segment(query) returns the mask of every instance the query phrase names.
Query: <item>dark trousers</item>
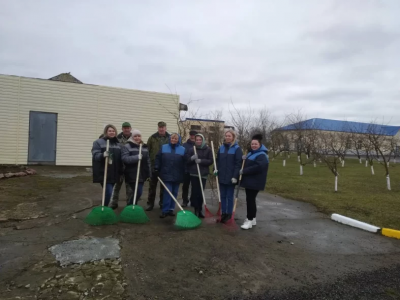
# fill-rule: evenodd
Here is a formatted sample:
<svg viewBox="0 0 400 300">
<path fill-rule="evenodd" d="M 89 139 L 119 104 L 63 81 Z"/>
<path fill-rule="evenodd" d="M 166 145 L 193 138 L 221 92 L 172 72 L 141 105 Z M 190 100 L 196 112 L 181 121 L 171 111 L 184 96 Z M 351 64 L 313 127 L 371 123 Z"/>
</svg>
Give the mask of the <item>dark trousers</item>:
<svg viewBox="0 0 400 300">
<path fill-rule="evenodd" d="M 192 187 L 191 198 L 190 196 L 191 205 L 196 209 L 202 210 L 203 201 L 202 192 L 200 184 L 199 177 L 197 176 L 190 176 L 192 178 L 190 178 Z M 202 178 L 203 189 L 205 189 L 206 181 L 206 179 Z"/>
<path fill-rule="evenodd" d="M 158 181 L 157 175 L 156 177 L 154 174 L 154 172 L 150 181 L 149 188 L 148 200 L 147 204 L 150 205 L 154 206 Z M 163 195 L 164 189 L 162 185 L 160 184 L 160 195 L 159 205 L 162 206 L 163 200 Z"/>
<path fill-rule="evenodd" d="M 143 187 L 144 183 L 143 182 L 139 182 L 138 184 L 137 191 L 136 200 L 136 204 L 139 201 L 141 196 L 143 192 Z M 132 193 L 132 197 L 129 200 L 128 205 L 132 205 L 134 200 L 135 184 L 136 184 L 134 181 L 133 183 L 129 183 L 131 189 L 133 194 Z"/>
<path fill-rule="evenodd" d="M 191 181 L 191 177 L 189 173 L 185 173 L 184 178 L 184 180 L 182 188 L 182 195 L 183 203 L 187 203 L 186 204 L 189 202 L 189 198 L 188 196 L 189 192 L 189 188 Z"/>
<path fill-rule="evenodd" d="M 245 188 L 246 195 L 247 211 L 247 218 L 248 220 L 252 220 L 257 217 L 256 216 L 257 209 L 256 204 L 256 197 L 259 192 L 259 190 L 254 190 Z"/>
<path fill-rule="evenodd" d="M 104 206 L 108 207 L 107 206 L 109 205 L 111 197 L 112 197 L 113 192 L 114 184 L 110 184 L 108 183 L 106 184 L 105 193 L 105 197 Z M 101 187 L 103 187 L 103 183 L 100 183 Z"/>
</svg>

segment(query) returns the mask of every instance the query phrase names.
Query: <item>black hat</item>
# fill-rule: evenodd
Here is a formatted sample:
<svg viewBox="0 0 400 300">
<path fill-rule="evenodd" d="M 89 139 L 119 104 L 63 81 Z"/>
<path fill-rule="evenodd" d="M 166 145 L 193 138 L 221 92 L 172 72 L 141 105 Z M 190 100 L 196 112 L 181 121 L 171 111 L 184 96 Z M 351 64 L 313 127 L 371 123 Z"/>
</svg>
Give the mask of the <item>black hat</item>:
<svg viewBox="0 0 400 300">
<path fill-rule="evenodd" d="M 192 130 L 188 133 L 191 135 L 195 135 L 199 133 L 198 132 L 194 130 Z"/>
</svg>

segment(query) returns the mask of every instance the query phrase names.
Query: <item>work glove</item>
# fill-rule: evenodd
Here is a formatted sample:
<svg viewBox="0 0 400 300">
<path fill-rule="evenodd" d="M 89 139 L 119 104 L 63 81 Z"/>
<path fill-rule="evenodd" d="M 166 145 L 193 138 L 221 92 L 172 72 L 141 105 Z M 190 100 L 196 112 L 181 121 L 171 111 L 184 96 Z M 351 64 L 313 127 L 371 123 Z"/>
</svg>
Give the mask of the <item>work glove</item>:
<svg viewBox="0 0 400 300">
<path fill-rule="evenodd" d="M 103 154 L 104 157 L 109 157 L 110 154 L 109 151 L 105 151 Z"/>
<path fill-rule="evenodd" d="M 216 176 L 218 176 L 218 170 L 214 170 L 214 173 L 212 173 Z"/>
<path fill-rule="evenodd" d="M 247 159 L 247 155 L 243 155 L 242 158 L 242 160 L 246 160 Z"/>
<path fill-rule="evenodd" d="M 193 161 L 197 159 L 198 159 L 198 157 L 196 153 L 195 155 L 191 156 L 191 161 Z"/>
<path fill-rule="evenodd" d="M 237 183 L 237 179 L 236 178 L 232 178 L 231 180 L 232 184 L 236 184 Z"/>
<path fill-rule="evenodd" d="M 143 155 L 142 154 L 138 154 L 138 159 L 141 160 L 142 160 Z"/>
<path fill-rule="evenodd" d="M 243 170 L 240 170 L 239 173 L 239 175 L 243 175 Z"/>
<path fill-rule="evenodd" d="M 201 159 L 197 159 L 195 160 L 196 164 L 200 164 L 201 163 Z"/>
</svg>

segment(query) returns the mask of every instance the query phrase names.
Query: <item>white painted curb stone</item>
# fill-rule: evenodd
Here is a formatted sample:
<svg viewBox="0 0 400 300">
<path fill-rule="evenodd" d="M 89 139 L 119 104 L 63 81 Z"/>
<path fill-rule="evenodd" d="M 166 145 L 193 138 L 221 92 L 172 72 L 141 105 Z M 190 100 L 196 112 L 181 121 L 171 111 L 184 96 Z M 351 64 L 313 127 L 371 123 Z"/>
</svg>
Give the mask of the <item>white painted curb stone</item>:
<svg viewBox="0 0 400 300">
<path fill-rule="evenodd" d="M 354 227 L 367 231 L 375 233 L 377 233 L 381 228 L 353 219 L 337 214 L 332 214 L 331 217 L 331 219 L 340 223 Z"/>
</svg>

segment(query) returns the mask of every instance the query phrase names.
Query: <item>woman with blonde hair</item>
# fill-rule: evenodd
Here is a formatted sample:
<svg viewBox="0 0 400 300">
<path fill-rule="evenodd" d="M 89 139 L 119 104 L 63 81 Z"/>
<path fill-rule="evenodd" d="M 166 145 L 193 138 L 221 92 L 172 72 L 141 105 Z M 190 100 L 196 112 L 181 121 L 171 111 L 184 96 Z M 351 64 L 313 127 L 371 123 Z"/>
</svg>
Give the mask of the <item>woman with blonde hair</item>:
<svg viewBox="0 0 400 300">
<path fill-rule="evenodd" d="M 105 171 L 105 158 L 109 157 L 108 163 L 106 184 L 105 201 L 104 206 L 108 206 L 112 195 L 114 185 L 119 180 L 123 170 L 123 166 L 121 158 L 121 148 L 117 136 L 118 132 L 114 125 L 109 124 L 105 126 L 103 134 L 100 138 L 93 142 L 92 153 L 92 161 L 93 183 L 100 183 L 103 188 L 104 173 Z M 109 150 L 106 152 L 107 144 L 107 140 L 109 140 Z"/>
<path fill-rule="evenodd" d="M 235 185 L 237 184 L 241 167 L 243 153 L 236 140 L 236 133 L 230 129 L 225 132 L 223 145 L 219 148 L 216 159 L 217 167 L 213 174 L 218 175 L 220 189 L 221 207 L 222 211 L 220 223 L 224 223 L 232 218 L 234 191 Z"/>
</svg>

